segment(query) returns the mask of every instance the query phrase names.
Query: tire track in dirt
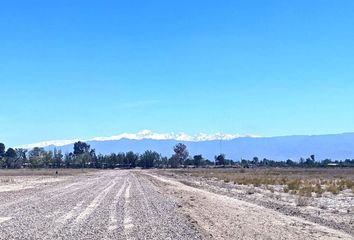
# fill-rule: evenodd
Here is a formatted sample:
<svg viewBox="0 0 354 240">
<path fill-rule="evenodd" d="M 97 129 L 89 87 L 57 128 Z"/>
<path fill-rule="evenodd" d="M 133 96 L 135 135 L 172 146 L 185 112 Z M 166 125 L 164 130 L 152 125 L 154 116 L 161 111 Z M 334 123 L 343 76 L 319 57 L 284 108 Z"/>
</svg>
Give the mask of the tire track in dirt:
<svg viewBox="0 0 354 240">
<path fill-rule="evenodd" d="M 51 186 L 53 185 L 47 185 L 41 189 L 35 189 L 35 188 L 27 190 L 27 189 L 19 191 L 20 194 L 24 190 L 26 194 L 29 190 L 29 196 L 23 197 L 15 201 L 10 201 L 0 205 L 0 209 L 4 209 L 5 212 L 7 208 L 8 209 L 16 209 L 11 211 L 12 216 L 21 213 L 28 207 L 28 203 L 30 203 L 32 208 L 36 208 L 37 205 L 42 205 L 47 202 L 49 203 L 65 197 L 66 195 L 75 194 L 79 192 L 84 190 L 84 188 L 88 189 L 93 187 L 97 187 L 97 183 L 93 181 L 85 181 L 85 184 L 82 184 L 81 178 L 79 179 L 75 178 L 71 180 L 77 181 L 79 182 L 73 184 L 65 185 L 66 182 L 59 182 L 62 184 Z M 75 185 L 80 185 L 76 188 L 70 188 Z"/>
<path fill-rule="evenodd" d="M 131 186 L 130 211 L 135 226 L 134 230 L 135 234 L 135 239 L 208 239 L 200 236 L 204 235 L 197 232 L 184 216 L 177 212 L 177 207 L 172 199 L 168 196 L 161 194 L 158 188 L 153 185 L 150 180 L 142 176 L 139 171 L 132 171 L 131 176 L 132 188 Z"/>
<path fill-rule="evenodd" d="M 131 239 L 131 234 L 134 227 L 134 223 L 133 225 L 131 214 L 129 210 L 130 200 L 130 195 L 131 183 L 129 179 L 127 180 L 128 184 L 128 185 L 125 192 L 124 197 L 125 202 L 124 207 L 124 221 L 123 219 L 124 229 L 125 235 L 127 240 L 130 239 Z"/>
<path fill-rule="evenodd" d="M 56 220 L 57 223 L 64 225 L 66 224 L 66 222 L 72 219 L 77 215 L 79 214 L 82 206 L 84 202 L 85 201 L 80 201 L 75 207 L 65 214 L 61 216 L 61 217 Z"/>
<path fill-rule="evenodd" d="M 93 200 L 77 217 L 75 221 L 77 223 L 78 223 L 85 220 L 86 218 L 94 212 L 101 203 L 106 196 L 115 185 L 117 184 L 116 179 L 115 179 L 111 181 Z"/>
<path fill-rule="evenodd" d="M 80 188 L 71 189 L 60 194 L 49 195 L 46 193 L 48 186 L 45 186 L 38 194 L 33 191 L 33 195 L 38 195 L 38 197 L 31 201 L 13 206 L 6 211 L 12 218 L 13 225 L 26 231 L 28 235 L 35 235 L 45 234 L 47 239 L 53 239 L 49 236 L 57 236 L 67 228 L 67 224 L 71 222 L 71 216 L 65 216 L 73 207 L 77 206 L 75 210 L 81 213 L 81 208 L 90 203 L 89 199 L 91 199 L 97 196 L 96 192 L 100 192 L 112 178 L 106 177 L 103 178 L 98 175 L 95 181 L 83 181 L 86 179 L 79 177 Z M 68 217 L 63 225 L 57 222 L 58 216 L 64 219 Z M 11 232 L 11 236 L 17 234 Z M 0 211 L 0 215 L 2 215 L 3 211 Z M 65 190 L 68 187 L 63 186 Z M 72 212 L 72 214 L 76 214 L 76 212 Z"/>
<path fill-rule="evenodd" d="M 110 207 L 110 218 L 109 216 L 110 222 L 108 228 L 109 231 L 114 231 L 119 228 L 118 224 L 117 213 L 117 209 L 119 202 L 121 196 L 125 188 L 127 183 L 127 179 L 125 179 L 123 184 L 115 196 L 112 203 Z"/>
<path fill-rule="evenodd" d="M 88 176 L 74 177 L 64 183 L 53 185 L 44 185 L 40 188 L 29 191 L 20 191 L 14 194 L 30 201 L 17 202 L 7 208 L 0 208 L 0 239 L 8 240 L 15 239 L 66 239 L 70 240 L 83 239 L 91 240 L 102 239 L 155 239 L 159 240 L 172 239 L 188 240 L 193 239 L 201 239 L 200 234 L 190 227 L 186 219 L 175 211 L 176 206 L 170 198 L 160 194 L 157 188 L 153 186 L 149 180 L 141 177 L 133 171 L 121 170 L 107 170 Z M 5 202 L 8 195 L 0 192 L 0 206 Z"/>
<path fill-rule="evenodd" d="M 112 205 L 106 204 L 109 203 L 114 202 L 113 195 L 116 193 L 115 198 L 118 199 L 124 189 L 124 183 L 119 190 L 115 187 L 120 183 L 118 182 L 123 182 L 123 178 L 119 176 L 108 174 L 103 178 L 99 178 L 95 181 L 98 185 L 93 188 L 85 189 L 82 193 L 81 199 L 83 203 L 79 202 L 78 205 L 69 211 L 62 215 L 60 220 L 65 219 L 63 223 L 59 225 L 51 235 L 55 237 L 62 235 L 66 238 L 71 238 L 70 232 L 75 233 L 80 232 L 84 229 L 91 231 L 96 231 L 97 227 L 98 226 L 94 225 L 95 219 L 100 220 L 96 223 L 100 223 L 100 227 L 103 219 L 96 219 L 99 217 L 103 217 L 104 215 L 101 216 L 101 211 L 109 208 L 111 213 Z M 110 233 L 109 229 L 108 216 L 107 217 L 107 224 L 104 224 L 106 231 L 101 231 L 99 239 L 111 239 L 115 238 L 115 234 Z M 87 226 L 91 226 L 91 228 L 87 228 Z M 47 239 L 52 239 L 51 237 Z M 116 192 L 118 190 L 118 194 Z"/>
</svg>

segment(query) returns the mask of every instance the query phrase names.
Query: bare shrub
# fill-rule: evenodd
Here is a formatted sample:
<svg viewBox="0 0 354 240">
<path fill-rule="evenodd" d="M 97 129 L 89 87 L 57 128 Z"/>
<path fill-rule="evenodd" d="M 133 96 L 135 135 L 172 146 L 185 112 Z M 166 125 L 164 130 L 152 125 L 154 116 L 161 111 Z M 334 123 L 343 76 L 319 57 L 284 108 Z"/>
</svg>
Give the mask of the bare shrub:
<svg viewBox="0 0 354 240">
<path fill-rule="evenodd" d="M 340 190 L 338 186 L 337 186 L 333 183 L 331 184 L 330 185 L 326 187 L 326 191 L 330 192 L 335 195 L 339 194 Z"/>
<path fill-rule="evenodd" d="M 272 193 L 274 193 L 275 189 L 274 191 L 274 187 L 270 186 L 267 185 L 266 189 L 270 191 Z"/>
<path fill-rule="evenodd" d="M 15 182 L 13 178 L 1 178 L 0 181 L 2 183 L 14 183 Z"/>
<path fill-rule="evenodd" d="M 299 190 L 301 186 L 301 180 L 297 179 L 293 180 L 292 180 L 287 183 L 288 189 L 291 190 Z"/>
<path fill-rule="evenodd" d="M 308 197 L 299 196 L 298 199 L 297 197 L 295 201 L 296 205 L 296 206 L 301 207 L 308 206 L 310 204 L 310 200 L 312 200 Z"/>
<path fill-rule="evenodd" d="M 310 169 L 298 168 L 284 169 L 272 168 L 238 169 L 230 169 L 224 168 L 222 169 L 199 169 L 174 171 L 174 173 L 182 174 L 186 172 L 192 174 L 193 177 L 203 177 L 214 180 L 220 180 L 226 183 L 231 182 L 238 185 L 244 185 L 257 187 L 264 186 L 269 191 L 273 192 L 272 187 L 277 186 L 282 186 L 285 193 L 295 194 L 305 197 L 310 197 L 314 196 L 321 197 L 325 192 L 329 194 L 337 194 L 346 189 L 350 189 L 354 192 L 354 169 Z"/>
<path fill-rule="evenodd" d="M 299 190 L 298 194 L 301 196 L 306 197 L 310 197 L 312 196 L 313 188 L 310 186 L 308 185 L 303 187 Z"/>
<path fill-rule="evenodd" d="M 317 197 L 321 197 L 324 192 L 325 192 L 323 188 L 322 190 L 322 185 L 321 187 L 320 183 L 317 183 L 314 188 L 314 192 L 315 192 Z"/>
</svg>

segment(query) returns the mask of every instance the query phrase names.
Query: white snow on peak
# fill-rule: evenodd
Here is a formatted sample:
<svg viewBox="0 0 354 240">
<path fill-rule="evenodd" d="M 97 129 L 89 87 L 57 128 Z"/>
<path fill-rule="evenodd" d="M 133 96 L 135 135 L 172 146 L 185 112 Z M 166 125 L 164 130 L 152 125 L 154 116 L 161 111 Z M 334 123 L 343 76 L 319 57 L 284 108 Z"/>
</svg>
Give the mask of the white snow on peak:
<svg viewBox="0 0 354 240">
<path fill-rule="evenodd" d="M 175 132 L 167 133 L 160 133 L 154 132 L 150 130 L 143 130 L 136 133 L 124 133 L 107 137 L 97 137 L 90 139 L 88 139 L 58 140 L 45 141 L 37 143 L 20 146 L 19 147 L 23 148 L 44 147 L 52 145 L 57 146 L 62 146 L 74 143 L 78 141 L 108 141 L 125 139 L 138 140 L 146 139 L 159 140 L 167 140 L 188 141 L 192 141 L 196 142 L 199 141 L 222 140 L 230 140 L 243 137 L 260 137 L 252 134 L 240 135 L 242 134 L 229 134 L 219 133 L 211 134 L 201 133 L 194 135 L 189 135 L 185 133 L 173 133 Z"/>
<path fill-rule="evenodd" d="M 196 141 L 219 140 L 229 140 L 242 137 L 257 137 L 259 136 L 248 134 L 249 135 L 231 134 L 222 134 L 224 133 L 208 134 L 202 133 L 195 135 L 189 135 L 185 133 L 173 133 L 175 132 L 167 133 L 160 133 L 154 132 L 150 130 L 143 130 L 137 133 L 125 133 L 108 137 L 97 137 L 89 140 L 102 141 L 116 140 L 125 139 L 129 139 L 140 140 L 144 139 L 163 140 L 168 140 L 191 141 Z"/>
<path fill-rule="evenodd" d="M 62 146 L 74 143 L 81 140 L 77 139 L 74 139 L 72 140 L 52 140 L 46 141 L 30 144 L 19 146 L 17 147 L 19 148 L 23 148 L 30 149 L 36 147 L 46 147 L 51 145 L 58 146 Z"/>
</svg>

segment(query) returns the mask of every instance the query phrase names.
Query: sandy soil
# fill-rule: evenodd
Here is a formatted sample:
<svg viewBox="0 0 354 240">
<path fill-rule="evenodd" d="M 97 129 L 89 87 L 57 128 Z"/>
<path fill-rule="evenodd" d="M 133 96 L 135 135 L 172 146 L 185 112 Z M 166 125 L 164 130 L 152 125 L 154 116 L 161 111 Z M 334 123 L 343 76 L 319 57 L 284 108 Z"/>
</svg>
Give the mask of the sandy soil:
<svg viewBox="0 0 354 240">
<path fill-rule="evenodd" d="M 165 177 L 149 174 L 152 181 L 164 188 L 167 194 L 180 198 L 180 208 L 200 227 L 210 234 L 208 235 L 214 239 L 354 239 L 354 237 L 346 233 L 293 216 L 288 216 L 273 210 L 251 203 L 201 189 L 195 188 Z"/>
<path fill-rule="evenodd" d="M 0 191 L 0 239 L 176 239 L 354 239 L 350 234 L 296 217 L 284 215 L 280 212 L 251 203 L 183 184 L 175 179 L 163 176 L 154 171 L 139 171 L 114 170 L 97 172 L 93 174 L 52 178 L 48 177 L 39 178 L 35 177 L 15 177 L 9 182 L 0 182 L 0 189 L 13 185 L 13 190 Z M 26 188 L 16 187 L 26 185 Z"/>
<path fill-rule="evenodd" d="M 187 174 L 179 174 L 169 171 L 158 171 L 158 173 L 183 183 L 186 185 L 223 195 L 246 202 L 252 203 L 266 208 L 271 209 L 288 216 L 294 216 L 302 218 L 315 223 L 345 232 L 354 236 L 354 196 L 351 190 L 347 189 L 336 195 L 326 192 L 319 196 L 315 194 L 311 197 L 301 197 L 298 195 L 284 192 L 284 186 L 278 185 L 259 186 L 234 184 L 233 182 L 227 182 L 213 178 L 198 177 Z M 305 205 L 298 205 L 299 198 L 305 201 Z"/>
</svg>

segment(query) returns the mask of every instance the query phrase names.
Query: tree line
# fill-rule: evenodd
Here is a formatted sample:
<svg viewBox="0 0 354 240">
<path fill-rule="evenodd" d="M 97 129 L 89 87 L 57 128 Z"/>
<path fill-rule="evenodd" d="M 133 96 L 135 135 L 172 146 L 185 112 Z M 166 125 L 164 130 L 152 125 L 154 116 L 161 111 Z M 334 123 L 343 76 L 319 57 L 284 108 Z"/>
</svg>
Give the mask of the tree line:
<svg viewBox="0 0 354 240">
<path fill-rule="evenodd" d="M 193 161 L 189 159 L 189 154 L 186 145 L 180 143 L 174 146 L 174 154 L 169 158 L 163 156 L 155 151 L 148 150 L 141 154 L 135 153 L 131 151 L 124 153 L 113 153 L 108 155 L 96 154 L 95 149 L 91 149 L 90 145 L 80 141 L 75 143 L 74 142 L 73 151 L 65 154 L 60 150 L 45 150 L 44 148 L 36 147 L 31 150 L 20 148 L 8 148 L 7 151 L 4 144 L 0 142 L 0 168 L 19 168 L 23 167 L 34 168 L 133 168 L 137 167 L 146 168 L 178 168 L 188 161 L 192 161 L 192 165 L 201 166 L 208 162 L 200 155 L 193 156 Z"/>
<path fill-rule="evenodd" d="M 171 157 L 165 157 L 155 151 L 148 150 L 141 154 L 135 153 L 131 151 L 124 153 L 112 153 L 107 155 L 97 154 L 95 150 L 89 144 L 79 141 L 74 144 L 72 152 L 63 154 L 61 150 L 45 150 L 44 148 L 36 147 L 31 150 L 20 148 L 10 148 L 6 149 L 4 144 L 0 142 L 0 168 L 20 168 L 24 167 L 33 168 L 133 168 L 137 167 L 144 168 L 168 168 L 191 167 L 204 167 L 208 166 L 227 167 L 243 167 L 247 168 L 252 167 L 325 167 L 329 166 L 354 167 L 354 159 L 347 159 L 344 161 L 334 161 L 327 159 L 320 161 L 316 161 L 314 154 L 305 159 L 301 158 L 298 162 L 289 159 L 285 161 L 280 161 L 270 160 L 265 158 L 261 160 L 256 157 L 250 160 L 242 159 L 238 161 L 227 159 L 223 153 L 215 156 L 214 161 L 204 159 L 202 155 L 198 155 L 190 156 L 186 145 L 181 143 L 177 144 L 173 149 L 174 153 Z"/>
</svg>

